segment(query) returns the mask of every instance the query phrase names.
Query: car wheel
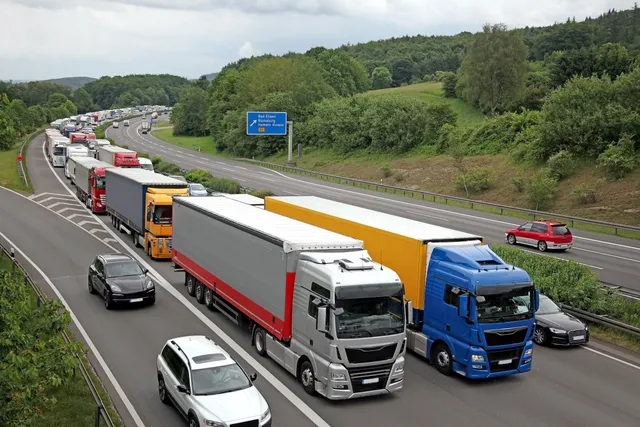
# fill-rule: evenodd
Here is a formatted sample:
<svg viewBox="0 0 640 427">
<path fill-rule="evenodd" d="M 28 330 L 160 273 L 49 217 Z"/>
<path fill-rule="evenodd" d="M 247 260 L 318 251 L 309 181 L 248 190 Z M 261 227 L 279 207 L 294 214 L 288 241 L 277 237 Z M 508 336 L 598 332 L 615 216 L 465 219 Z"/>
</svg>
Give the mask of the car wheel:
<svg viewBox="0 0 640 427">
<path fill-rule="evenodd" d="M 110 310 L 113 308 L 114 303 L 108 291 L 105 291 L 104 298 L 105 309 Z"/>
<path fill-rule="evenodd" d="M 435 355 L 434 357 L 437 370 L 441 373 L 448 376 L 452 374 L 453 370 L 453 362 L 451 353 L 446 344 L 440 342 L 435 349 Z"/>
<path fill-rule="evenodd" d="M 540 252 L 544 252 L 547 251 L 548 247 L 546 242 L 544 241 L 539 241 L 537 245 L 537 247 Z"/>
<path fill-rule="evenodd" d="M 187 291 L 190 296 L 194 296 L 195 294 L 195 279 L 193 276 L 189 275 L 187 275 L 186 282 Z"/>
<path fill-rule="evenodd" d="M 544 345 L 546 344 L 548 339 L 548 335 L 546 331 L 542 328 L 536 327 L 536 330 L 535 330 L 533 339 L 536 344 L 540 345 Z"/>
<path fill-rule="evenodd" d="M 509 234 L 507 237 L 507 242 L 511 245 L 515 245 L 516 243 L 516 238 L 513 234 Z"/>
<path fill-rule="evenodd" d="M 307 360 L 302 363 L 299 375 L 299 379 L 306 393 L 310 395 L 315 395 L 315 377 L 313 367 L 310 361 Z"/>
<path fill-rule="evenodd" d="M 197 420 L 194 415 L 190 415 L 189 418 L 189 427 L 199 427 L 198 421 Z"/>
<path fill-rule="evenodd" d="M 261 328 L 257 328 L 256 333 L 255 331 L 254 341 L 256 349 L 256 351 L 259 355 L 263 357 L 267 355 L 266 348 L 266 338 L 265 331 Z"/>
<path fill-rule="evenodd" d="M 90 294 L 95 294 L 95 290 L 90 276 L 88 278 L 88 289 Z"/>
<path fill-rule="evenodd" d="M 204 301 L 204 286 L 202 283 L 198 282 L 195 289 L 195 298 L 198 303 L 203 303 Z"/>
<path fill-rule="evenodd" d="M 159 397 L 162 403 L 166 404 L 170 404 L 170 400 L 166 390 L 166 388 L 164 380 L 162 376 L 158 376 L 158 389 Z"/>
</svg>

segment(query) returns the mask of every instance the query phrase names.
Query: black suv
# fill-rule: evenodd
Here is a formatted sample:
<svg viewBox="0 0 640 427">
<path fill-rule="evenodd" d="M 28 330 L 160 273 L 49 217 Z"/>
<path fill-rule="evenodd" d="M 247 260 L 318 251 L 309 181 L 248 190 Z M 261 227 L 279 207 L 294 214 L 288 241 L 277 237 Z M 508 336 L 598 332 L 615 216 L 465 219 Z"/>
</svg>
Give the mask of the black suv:
<svg viewBox="0 0 640 427">
<path fill-rule="evenodd" d="M 148 275 L 148 270 L 143 268 L 129 255 L 117 253 L 98 255 L 89 268 L 88 277 L 88 287 L 90 294 L 99 293 L 104 299 L 106 309 L 111 310 L 115 303 L 134 303 L 145 302 L 151 304 L 155 303 L 155 284 Z"/>
</svg>

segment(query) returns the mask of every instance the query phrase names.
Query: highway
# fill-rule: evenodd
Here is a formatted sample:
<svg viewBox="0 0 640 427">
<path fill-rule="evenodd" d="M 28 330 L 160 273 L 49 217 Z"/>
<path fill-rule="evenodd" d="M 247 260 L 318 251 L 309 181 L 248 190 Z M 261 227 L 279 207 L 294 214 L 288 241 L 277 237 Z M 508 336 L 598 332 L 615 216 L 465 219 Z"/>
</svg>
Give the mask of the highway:
<svg viewBox="0 0 640 427">
<path fill-rule="evenodd" d="M 585 349 L 553 349 L 536 347 L 532 373 L 501 379 L 476 383 L 457 377 L 444 377 L 422 360 L 408 353 L 404 391 L 396 395 L 345 402 L 334 402 L 308 396 L 291 376 L 269 359 L 250 360 L 243 353 L 255 354 L 249 343 L 249 336 L 221 315 L 212 312 L 188 297 L 184 288 L 182 274 L 174 273 L 170 262 L 150 262 L 140 250 L 135 250 L 126 235 L 112 234 L 108 218 L 91 216 L 72 196 L 60 169 L 54 173 L 43 158 L 43 138 L 37 138 L 27 150 L 28 169 L 36 194 L 29 199 L 0 189 L 0 230 L 33 259 L 59 289 L 109 367 L 127 399 L 115 400 L 128 425 L 162 426 L 179 425 L 178 414 L 161 404 L 157 398 L 154 363 L 157 353 L 167 338 L 184 334 L 208 334 L 218 342 L 228 335 L 235 343 L 221 343 L 250 372 L 259 371 L 257 385 L 272 407 L 275 425 L 292 426 L 320 425 L 341 426 L 367 425 L 376 426 L 425 424 L 425 420 L 438 424 L 463 425 L 473 419 L 474 426 L 597 426 L 618 427 L 640 425 L 640 394 L 636 392 L 640 377 L 640 359 L 596 343 Z M 86 269 L 96 253 L 114 251 L 132 251 L 147 261 L 159 285 L 156 306 L 105 312 L 100 299 L 86 292 Z M 128 399 L 142 421 L 136 424 L 123 401 Z M 274 379 L 267 380 L 264 370 L 271 373 Z"/>
<path fill-rule="evenodd" d="M 487 243 L 505 243 L 505 230 L 522 224 L 523 220 L 429 202 L 331 183 L 303 176 L 286 174 L 244 163 L 200 153 L 163 142 L 150 134 L 140 135 L 140 118 L 131 120 L 129 127 L 109 128 L 106 135 L 121 145 L 126 145 L 139 152 L 145 152 L 177 164 L 185 169 L 203 169 L 211 171 L 215 176 L 235 179 L 244 186 L 256 189 L 268 189 L 279 195 L 314 195 L 422 221 L 471 233 L 479 233 L 485 237 Z M 640 291 L 638 276 L 640 269 L 640 241 L 574 229 L 574 248 L 564 253 L 546 253 L 550 256 L 573 260 L 588 266 L 605 282 Z M 534 253 L 540 253 L 533 249 L 523 248 Z M 159 116 L 163 119 L 169 116 Z"/>
</svg>

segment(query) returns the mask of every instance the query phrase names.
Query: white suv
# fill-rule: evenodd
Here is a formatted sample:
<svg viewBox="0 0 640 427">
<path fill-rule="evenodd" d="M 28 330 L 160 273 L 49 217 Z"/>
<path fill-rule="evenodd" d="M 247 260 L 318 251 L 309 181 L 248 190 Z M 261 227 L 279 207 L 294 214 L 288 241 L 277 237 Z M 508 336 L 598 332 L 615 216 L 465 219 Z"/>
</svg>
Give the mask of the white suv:
<svg viewBox="0 0 640 427">
<path fill-rule="evenodd" d="M 257 374 L 247 376 L 246 372 L 231 358 L 229 354 L 207 337 L 200 335 L 175 338 L 168 340 L 157 358 L 157 366 L 158 388 L 160 400 L 167 405 L 172 401 L 179 411 L 188 421 L 190 427 L 270 427 L 272 422 L 269 405 L 254 385 Z"/>
</svg>

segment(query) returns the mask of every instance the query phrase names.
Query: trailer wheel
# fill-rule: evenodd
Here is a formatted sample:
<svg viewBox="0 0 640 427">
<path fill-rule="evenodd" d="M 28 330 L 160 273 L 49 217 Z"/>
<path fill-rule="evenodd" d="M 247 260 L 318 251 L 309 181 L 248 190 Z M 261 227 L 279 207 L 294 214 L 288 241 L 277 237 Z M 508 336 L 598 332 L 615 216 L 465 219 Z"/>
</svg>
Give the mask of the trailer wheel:
<svg viewBox="0 0 640 427">
<path fill-rule="evenodd" d="M 305 360 L 302 364 L 300 368 L 299 379 L 306 393 L 310 395 L 315 395 L 315 376 L 312 364 L 309 360 Z"/>
<path fill-rule="evenodd" d="M 195 278 L 189 274 L 187 274 L 186 277 L 186 283 L 187 291 L 190 296 L 194 296 L 195 294 Z"/>
<path fill-rule="evenodd" d="M 267 355 L 266 348 L 266 334 L 263 329 L 258 327 L 255 332 L 254 340 L 256 351 L 260 356 L 264 357 Z"/>
<path fill-rule="evenodd" d="M 202 283 L 198 282 L 196 285 L 195 290 L 195 298 L 198 303 L 203 303 L 204 301 L 204 286 Z"/>
<path fill-rule="evenodd" d="M 139 240 L 138 237 L 139 237 L 138 233 L 134 231 L 133 233 L 132 231 L 132 237 L 134 245 L 134 246 L 138 248 L 142 246 L 139 244 Z"/>
<path fill-rule="evenodd" d="M 204 292 L 204 301 L 206 306 L 210 309 L 215 310 L 213 294 L 213 292 L 209 287 L 205 287 Z"/>
</svg>

